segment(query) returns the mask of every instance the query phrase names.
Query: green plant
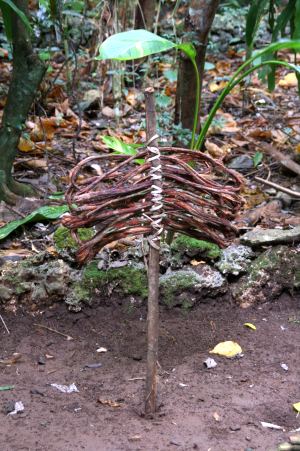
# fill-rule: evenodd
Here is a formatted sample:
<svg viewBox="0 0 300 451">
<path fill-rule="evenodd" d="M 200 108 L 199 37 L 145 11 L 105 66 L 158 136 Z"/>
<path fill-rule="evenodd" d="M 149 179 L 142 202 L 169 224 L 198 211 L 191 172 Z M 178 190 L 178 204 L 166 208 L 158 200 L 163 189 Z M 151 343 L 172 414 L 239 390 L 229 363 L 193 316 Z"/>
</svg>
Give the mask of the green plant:
<svg viewBox="0 0 300 451">
<path fill-rule="evenodd" d="M 196 140 L 196 130 L 199 111 L 197 107 L 199 102 L 200 90 L 200 80 L 199 73 L 195 59 L 196 53 L 194 46 L 190 43 L 176 44 L 164 38 L 158 36 L 145 30 L 134 30 L 126 32 L 120 33 L 111 36 L 100 46 L 100 53 L 97 59 L 112 59 L 120 61 L 126 61 L 141 58 L 149 55 L 174 49 L 181 50 L 190 58 L 193 64 L 197 80 L 197 89 L 195 101 L 195 112 L 190 149 L 201 149 L 204 143 L 205 138 L 209 128 L 217 112 L 225 98 L 232 90 L 236 86 L 253 72 L 266 66 L 276 66 L 281 65 L 293 70 L 300 75 L 300 67 L 278 59 L 266 60 L 267 55 L 274 55 L 278 50 L 287 49 L 300 50 L 300 39 L 292 40 L 284 40 L 272 43 L 246 60 L 236 71 L 229 80 L 226 86 L 217 99 L 202 127 L 198 138 Z"/>
<path fill-rule="evenodd" d="M 2 14 L 5 30 L 6 35 L 8 40 L 11 41 L 12 39 L 12 14 L 15 13 L 17 14 L 29 31 L 31 31 L 31 26 L 27 17 L 24 13 L 24 12 L 19 9 L 12 0 L 0 0 L 0 10 Z"/>
<path fill-rule="evenodd" d="M 193 148 L 194 144 L 198 119 L 199 114 L 200 80 L 199 73 L 196 61 L 196 50 L 193 44 L 187 42 L 180 44 L 176 44 L 169 40 L 142 29 L 119 33 L 118 33 L 109 37 L 100 47 L 100 55 L 95 59 L 110 59 L 120 61 L 125 61 L 137 59 L 170 50 L 175 49 L 183 51 L 192 63 L 194 68 L 197 82 L 194 119 L 191 144 L 191 148 Z"/>
<path fill-rule="evenodd" d="M 300 0 L 289 0 L 282 8 L 282 2 L 277 0 L 251 0 L 249 10 L 246 17 L 246 31 L 245 36 L 247 48 L 247 58 L 251 58 L 255 42 L 257 31 L 262 20 L 266 15 L 271 35 L 271 42 L 275 42 L 279 40 L 279 36 L 284 37 L 288 35 L 288 32 L 291 39 L 300 39 Z M 268 86 L 271 91 L 275 88 L 275 68 L 273 67 L 262 72 L 263 76 L 268 75 Z M 265 54 L 265 60 L 271 60 L 275 58 L 276 53 Z M 299 87 L 299 94 L 300 92 L 300 78 L 298 75 Z"/>
</svg>

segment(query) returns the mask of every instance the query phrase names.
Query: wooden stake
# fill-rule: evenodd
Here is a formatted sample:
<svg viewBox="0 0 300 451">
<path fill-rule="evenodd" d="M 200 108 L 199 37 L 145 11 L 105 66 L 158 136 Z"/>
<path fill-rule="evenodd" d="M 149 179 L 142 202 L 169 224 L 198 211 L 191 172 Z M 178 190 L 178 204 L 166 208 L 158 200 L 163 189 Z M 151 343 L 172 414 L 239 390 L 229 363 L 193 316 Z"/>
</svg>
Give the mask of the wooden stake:
<svg viewBox="0 0 300 451">
<path fill-rule="evenodd" d="M 148 270 L 148 303 L 147 326 L 147 363 L 146 386 L 145 411 L 146 416 L 152 415 L 156 411 L 157 393 L 157 372 L 158 350 L 159 326 L 159 272 L 160 250 L 160 240 L 155 240 L 155 246 L 150 239 L 150 244 Z M 146 88 L 145 92 L 146 112 L 147 140 L 149 140 L 156 135 L 156 118 L 154 92 L 154 88 Z M 156 167 L 161 164 L 159 160 L 155 159 L 151 161 L 152 167 Z M 153 180 L 153 184 L 161 189 L 162 185 L 161 180 Z M 157 148 L 157 140 L 152 140 L 150 145 Z"/>
</svg>

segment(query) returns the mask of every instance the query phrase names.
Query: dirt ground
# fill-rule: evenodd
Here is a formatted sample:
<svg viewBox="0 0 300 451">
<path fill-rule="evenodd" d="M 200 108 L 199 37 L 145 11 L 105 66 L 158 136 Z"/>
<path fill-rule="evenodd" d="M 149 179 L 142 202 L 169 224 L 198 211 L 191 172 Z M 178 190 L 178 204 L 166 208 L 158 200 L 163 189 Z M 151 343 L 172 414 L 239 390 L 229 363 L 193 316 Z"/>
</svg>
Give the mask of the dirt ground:
<svg viewBox="0 0 300 451">
<path fill-rule="evenodd" d="M 61 304 L 41 315 L 34 316 L 19 312 L 16 316 L 1 312 L 11 333 L 7 334 L 0 322 L 0 358 L 6 359 L 16 352 L 21 353 L 22 359 L 10 366 L 0 363 L 0 385 L 15 385 L 13 390 L 0 392 L 0 423 L 1 451 L 43 451 L 178 450 L 225 451 L 276 450 L 276 445 L 286 439 L 289 431 L 300 427 L 300 420 L 291 404 L 300 401 L 299 379 L 300 365 L 299 343 L 300 337 L 300 299 L 285 294 L 276 302 L 245 310 L 225 302 L 203 304 L 188 312 L 177 310 L 162 310 L 160 336 L 160 409 L 155 419 L 147 420 L 139 414 L 142 410 L 145 367 L 145 308 L 128 311 L 116 303 L 109 306 L 100 304 L 77 314 L 71 313 Z M 228 359 L 216 356 L 217 368 L 206 369 L 202 363 L 210 355 L 208 351 L 221 341 L 235 340 L 243 347 L 244 357 L 237 359 Z M 52 387 L 50 383 L 69 384 L 75 382 L 79 393 L 64 394 Z M 9 404 L 22 400 L 25 407 L 23 414 L 7 415 Z M 48 330 L 40 328 L 34 324 L 42 324 L 72 336 L 72 341 Z M 261 421 L 278 424 L 286 431 L 262 428 Z M 246 322 L 255 323 L 257 330 L 253 331 L 242 325 Z M 101 363 L 101 367 L 88 369 L 85 365 Z M 107 353 L 96 353 L 98 347 L 107 347 Z M 282 362 L 288 365 L 288 372 L 281 367 Z M 112 401 L 111 405 L 97 401 Z"/>
</svg>

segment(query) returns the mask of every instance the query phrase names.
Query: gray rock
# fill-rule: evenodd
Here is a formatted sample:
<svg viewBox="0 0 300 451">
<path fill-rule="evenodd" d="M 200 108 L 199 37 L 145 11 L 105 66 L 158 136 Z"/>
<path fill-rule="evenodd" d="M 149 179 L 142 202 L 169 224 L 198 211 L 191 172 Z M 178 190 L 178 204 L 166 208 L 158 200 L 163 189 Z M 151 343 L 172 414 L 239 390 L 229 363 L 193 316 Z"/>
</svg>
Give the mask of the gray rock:
<svg viewBox="0 0 300 451">
<path fill-rule="evenodd" d="M 160 288 L 162 301 L 169 307 L 179 306 L 180 305 L 185 308 L 192 307 L 197 301 L 203 297 L 208 296 L 214 297 L 225 292 L 227 288 L 226 281 L 219 272 L 207 265 L 203 265 L 199 269 L 195 270 L 191 269 L 185 270 L 170 271 L 160 277 Z"/>
<path fill-rule="evenodd" d="M 228 165 L 229 168 L 234 169 L 249 169 L 254 167 L 253 159 L 250 157 L 246 155 L 242 155 L 232 159 Z"/>
<path fill-rule="evenodd" d="M 232 295 L 235 300 L 244 307 L 247 307 L 257 303 L 271 301 L 279 296 L 283 290 L 292 290 L 300 287 L 300 249 L 286 246 L 275 246 L 262 253 L 248 266 L 247 275 L 241 277 L 237 283 L 232 288 Z"/>
<path fill-rule="evenodd" d="M 39 256 L 30 258 L 19 262 L 7 262 L 1 267 L 0 286 L 0 299 L 6 303 L 13 300 L 26 304 L 37 304 L 45 303 L 50 304 L 55 301 L 62 299 L 67 295 L 74 279 L 74 274 L 76 271 L 71 269 L 63 260 L 59 259 L 52 260 L 49 256 L 40 254 Z"/>
<path fill-rule="evenodd" d="M 241 273 L 245 272 L 251 260 L 250 259 L 254 254 L 251 248 L 247 246 L 241 245 L 236 245 L 234 244 L 221 251 L 221 256 L 219 261 L 215 265 L 219 270 L 223 274 L 227 274 L 238 275 Z"/>
<path fill-rule="evenodd" d="M 288 243 L 296 242 L 300 241 L 300 226 L 297 226 L 292 229 L 284 229 L 286 230 L 278 229 L 262 229 L 258 228 L 252 231 L 248 232 L 240 238 L 241 243 L 247 244 L 251 246 L 255 246 L 271 244 Z"/>
<path fill-rule="evenodd" d="M 4 303 L 10 300 L 13 294 L 13 290 L 12 290 L 6 286 L 2 284 L 0 286 L 0 301 Z"/>
</svg>

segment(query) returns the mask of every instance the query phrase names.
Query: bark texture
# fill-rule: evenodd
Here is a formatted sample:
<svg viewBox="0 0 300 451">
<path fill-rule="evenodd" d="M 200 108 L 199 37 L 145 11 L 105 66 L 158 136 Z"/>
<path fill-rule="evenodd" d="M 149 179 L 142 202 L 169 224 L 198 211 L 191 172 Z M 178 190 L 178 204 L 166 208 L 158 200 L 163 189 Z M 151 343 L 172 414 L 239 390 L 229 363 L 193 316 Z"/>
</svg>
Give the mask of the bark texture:
<svg viewBox="0 0 300 451">
<path fill-rule="evenodd" d="M 150 31 L 152 31 L 153 26 L 154 22 L 156 6 L 156 1 L 154 0 L 139 0 L 137 5 L 136 10 L 135 29 L 146 29 Z"/>
<path fill-rule="evenodd" d="M 147 324 L 147 364 L 146 385 L 145 408 L 145 413 L 147 416 L 155 414 L 157 404 L 157 371 L 158 351 L 159 329 L 159 272 L 160 250 L 160 239 L 155 241 L 155 246 L 150 239 L 149 246 L 148 279 L 148 301 Z M 156 116 L 154 94 L 153 88 L 147 88 L 145 91 L 146 113 L 147 135 L 148 140 L 152 138 L 156 133 Z M 162 189 L 162 180 L 154 180 L 152 184 Z M 160 160 L 154 160 L 150 162 L 152 167 L 160 166 Z M 157 140 L 154 140 L 151 145 L 155 147 L 158 145 Z"/>
<path fill-rule="evenodd" d="M 191 0 L 188 10 L 188 14 L 185 20 L 185 32 L 188 36 L 188 41 L 193 41 L 197 51 L 197 55 L 196 60 L 200 76 L 200 88 L 202 91 L 202 82 L 204 70 L 207 43 L 210 30 L 219 4 L 219 0 Z M 175 121 L 177 124 L 181 123 L 184 128 L 192 129 L 193 125 L 194 104 L 196 88 L 196 80 L 193 66 L 189 59 L 185 56 L 181 55 L 179 67 L 177 92 L 176 99 L 176 104 Z M 200 120 L 198 123 L 198 131 L 200 127 Z M 199 103 L 201 104 L 201 94 Z"/>
<path fill-rule="evenodd" d="M 12 76 L 0 130 L 0 199 L 12 204 L 16 202 L 18 196 L 25 196 L 33 193 L 32 188 L 28 185 L 21 184 L 15 181 L 12 176 L 13 163 L 17 152 L 17 148 L 24 124 L 37 91 L 46 71 L 46 67 L 33 50 L 29 33 L 24 24 L 15 13 L 12 13 L 13 47 L 13 67 Z M 15 5 L 28 16 L 28 0 L 14 0 Z"/>
</svg>

